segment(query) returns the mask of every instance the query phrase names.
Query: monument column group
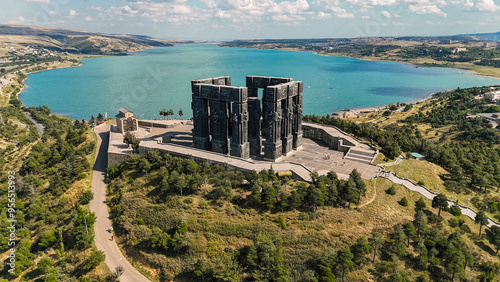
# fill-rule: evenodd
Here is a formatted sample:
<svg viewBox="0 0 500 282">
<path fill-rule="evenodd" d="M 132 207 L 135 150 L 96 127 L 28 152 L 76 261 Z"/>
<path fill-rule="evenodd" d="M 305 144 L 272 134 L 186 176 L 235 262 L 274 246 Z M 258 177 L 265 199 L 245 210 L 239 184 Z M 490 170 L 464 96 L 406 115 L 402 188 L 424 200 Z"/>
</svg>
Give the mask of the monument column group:
<svg viewBox="0 0 500 282">
<path fill-rule="evenodd" d="M 251 76 L 246 76 L 246 87 L 231 87 L 231 78 L 226 76 L 192 81 L 192 103 L 194 127 L 193 132 L 193 143 L 195 148 L 212 151 L 244 158 L 261 154 L 262 145 L 265 159 L 274 161 L 300 147 L 302 143 L 302 97 L 303 85 L 301 81 L 294 81 L 290 78 Z M 262 105 L 259 97 L 259 89 L 263 89 Z"/>
</svg>

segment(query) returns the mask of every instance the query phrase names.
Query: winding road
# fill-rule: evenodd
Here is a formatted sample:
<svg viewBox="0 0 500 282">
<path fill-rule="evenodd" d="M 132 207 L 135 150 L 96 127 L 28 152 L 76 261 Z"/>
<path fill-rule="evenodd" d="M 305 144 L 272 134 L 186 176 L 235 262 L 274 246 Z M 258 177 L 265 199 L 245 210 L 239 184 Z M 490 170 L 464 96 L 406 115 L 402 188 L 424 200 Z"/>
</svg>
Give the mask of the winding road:
<svg viewBox="0 0 500 282">
<path fill-rule="evenodd" d="M 113 271 L 120 265 L 123 267 L 124 271 L 120 277 L 120 281 L 125 282 L 142 282 L 150 281 L 135 269 L 125 258 L 115 242 L 111 240 L 111 233 L 107 231 L 111 225 L 106 199 L 106 184 L 105 180 L 107 163 L 107 154 L 109 139 L 109 126 L 100 126 L 94 129 L 98 137 L 97 146 L 97 153 L 95 163 L 93 169 L 92 190 L 94 197 L 90 204 L 91 211 L 95 213 L 97 219 L 94 225 L 95 244 L 98 249 L 104 252 L 106 256 L 105 261 L 109 268 Z"/>
<path fill-rule="evenodd" d="M 26 117 L 27 118 L 34 124 L 37 130 L 40 137 L 42 136 L 45 130 L 45 127 L 39 123 L 34 119 L 33 118 L 30 113 L 26 112 L 23 112 L 23 113 Z"/>
<path fill-rule="evenodd" d="M 403 186 L 412 191 L 419 193 L 426 198 L 432 200 L 438 193 L 433 192 L 423 186 L 416 184 L 411 181 L 407 179 L 402 178 L 394 174 L 393 172 L 384 171 L 380 173 L 380 177 L 383 177 L 391 181 L 396 184 L 399 184 Z M 467 216 L 473 220 L 476 218 L 477 212 L 471 208 L 467 206 L 459 205 L 460 208 L 463 215 Z M 489 228 L 493 225 L 500 226 L 500 224 L 488 216 L 489 221 L 487 225 Z M 450 207 L 456 204 L 456 202 L 452 200 L 448 200 L 448 206 Z"/>
</svg>

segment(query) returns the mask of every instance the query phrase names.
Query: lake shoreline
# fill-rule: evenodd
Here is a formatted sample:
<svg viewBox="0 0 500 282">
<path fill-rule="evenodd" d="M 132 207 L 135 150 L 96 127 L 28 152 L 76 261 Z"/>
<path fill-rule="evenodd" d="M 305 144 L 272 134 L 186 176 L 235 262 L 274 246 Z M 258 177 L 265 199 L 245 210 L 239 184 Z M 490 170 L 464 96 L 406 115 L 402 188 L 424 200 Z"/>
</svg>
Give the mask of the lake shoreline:
<svg viewBox="0 0 500 282">
<path fill-rule="evenodd" d="M 471 73 L 460 73 L 466 75 L 471 75 L 485 77 L 489 78 L 500 79 L 500 76 L 491 75 L 478 72 L 477 70 L 471 69 L 461 68 L 460 66 L 454 67 L 456 66 L 438 65 L 440 64 L 432 65 L 428 63 L 422 63 L 399 61 L 396 60 L 380 59 L 372 57 L 354 57 L 350 56 L 340 53 L 323 53 L 316 51 L 307 50 L 303 50 L 299 48 L 263 48 L 241 47 L 227 47 L 232 48 L 242 48 L 264 50 L 289 51 L 305 52 L 309 52 L 317 55 L 329 57 L 343 57 L 361 60 L 366 61 L 372 61 L 389 62 L 405 64 L 413 66 L 416 68 L 447 68 L 468 71 Z M 225 45 L 220 47 L 226 47 Z"/>
<path fill-rule="evenodd" d="M 361 112 L 377 112 L 383 109 L 388 109 L 390 104 L 394 104 L 395 103 L 390 103 L 388 104 L 363 107 L 352 108 L 347 111 L 339 111 L 343 114 L 344 113 L 348 116 L 355 116 Z M 439 93 L 445 92 L 447 91 L 440 91 L 427 95 L 426 97 L 420 98 L 415 99 L 407 102 L 402 102 L 399 104 L 417 104 L 434 98 L 434 94 L 435 95 Z"/>
</svg>

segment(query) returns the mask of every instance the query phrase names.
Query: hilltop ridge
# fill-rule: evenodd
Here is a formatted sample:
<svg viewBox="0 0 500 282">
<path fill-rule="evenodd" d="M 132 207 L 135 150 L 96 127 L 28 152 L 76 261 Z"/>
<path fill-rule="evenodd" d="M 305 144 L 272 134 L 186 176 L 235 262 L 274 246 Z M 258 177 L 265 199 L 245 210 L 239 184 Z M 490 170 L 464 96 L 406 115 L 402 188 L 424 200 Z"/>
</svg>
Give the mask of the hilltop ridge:
<svg viewBox="0 0 500 282">
<path fill-rule="evenodd" d="M 2 41 L 6 43 L 10 40 L 15 42 L 17 37 L 29 38 L 29 42 L 24 43 L 37 47 L 45 48 L 50 50 L 73 53 L 101 55 L 118 54 L 118 53 L 131 52 L 154 47 L 168 47 L 180 43 L 189 43 L 185 41 L 157 39 L 142 35 L 108 34 L 76 30 L 47 27 L 12 25 L 4 25 L 0 24 L 0 36 L 6 36 Z"/>
</svg>

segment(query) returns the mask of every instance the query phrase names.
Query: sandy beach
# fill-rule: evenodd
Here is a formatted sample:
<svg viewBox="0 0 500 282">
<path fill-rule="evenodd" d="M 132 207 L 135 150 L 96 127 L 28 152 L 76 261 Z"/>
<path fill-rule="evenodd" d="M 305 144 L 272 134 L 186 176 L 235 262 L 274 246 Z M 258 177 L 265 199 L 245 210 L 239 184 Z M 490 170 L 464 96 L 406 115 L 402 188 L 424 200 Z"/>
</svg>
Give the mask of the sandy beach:
<svg viewBox="0 0 500 282">
<path fill-rule="evenodd" d="M 345 117 L 348 118 L 356 117 L 359 113 L 363 112 L 367 113 L 373 112 L 377 112 L 383 109 L 388 109 L 388 104 L 384 105 L 380 105 L 363 107 L 349 109 L 349 111 L 341 111 L 341 115 L 345 114 Z M 442 92 L 446 92 L 444 91 L 439 91 L 441 92 L 436 92 L 429 95 L 423 98 L 419 98 L 408 102 L 403 102 L 406 104 L 416 104 L 431 99 L 436 94 Z"/>
</svg>

